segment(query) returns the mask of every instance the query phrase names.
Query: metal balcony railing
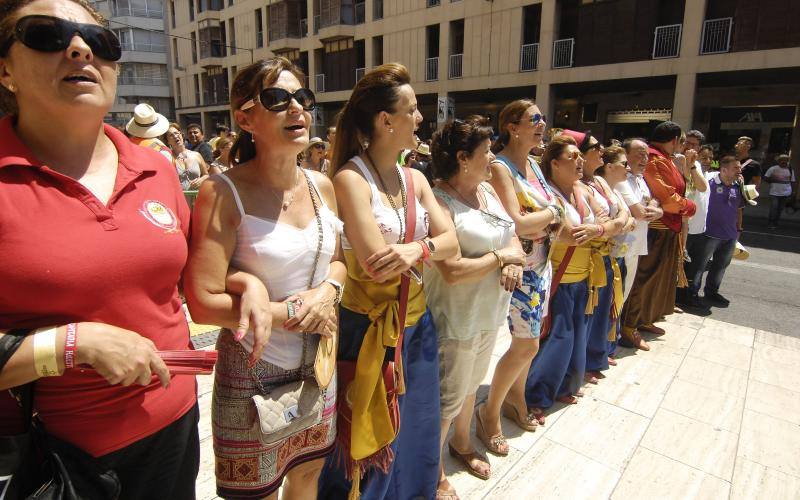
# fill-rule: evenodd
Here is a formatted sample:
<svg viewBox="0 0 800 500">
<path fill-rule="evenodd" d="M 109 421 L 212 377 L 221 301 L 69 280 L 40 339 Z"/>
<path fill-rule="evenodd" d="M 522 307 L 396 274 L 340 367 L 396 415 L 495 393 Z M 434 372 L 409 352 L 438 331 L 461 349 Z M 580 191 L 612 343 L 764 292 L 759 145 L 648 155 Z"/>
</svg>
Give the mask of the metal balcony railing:
<svg viewBox="0 0 800 500">
<path fill-rule="evenodd" d="M 355 24 L 361 24 L 365 23 L 366 14 L 365 7 L 365 2 L 357 2 L 355 5 Z"/>
<path fill-rule="evenodd" d="M 366 72 L 366 68 L 362 67 L 361 68 L 357 68 L 355 71 L 356 82 L 360 81 L 364 76 Z"/>
<path fill-rule="evenodd" d="M 449 59 L 448 76 L 449 79 L 455 79 L 462 78 L 463 74 L 463 53 L 461 54 L 451 54 Z"/>
<path fill-rule="evenodd" d="M 710 54 L 727 53 L 730 49 L 730 42 L 733 25 L 733 17 L 704 20 L 701 42 L 700 55 Z"/>
<path fill-rule="evenodd" d="M 301 37 L 305 37 L 309 35 L 308 28 L 308 19 L 305 19 L 305 18 L 300 20 L 300 35 Z"/>
<path fill-rule="evenodd" d="M 438 80 L 438 66 L 439 60 L 438 56 L 433 58 L 426 58 L 426 64 L 425 77 L 426 81 L 434 81 Z"/>
<path fill-rule="evenodd" d="M 121 43 L 121 47 L 123 51 L 151 52 L 154 53 L 166 53 L 166 46 L 161 44 L 143 43 Z"/>
<path fill-rule="evenodd" d="M 652 59 L 671 58 L 678 57 L 680 53 L 682 24 L 674 24 L 672 25 L 659 26 L 655 29 L 652 55 Z"/>
<path fill-rule="evenodd" d="M 573 57 L 575 38 L 569 38 L 554 41 L 553 50 L 552 68 L 554 69 L 572 67 L 573 65 Z"/>
<path fill-rule="evenodd" d="M 112 7 L 112 17 L 121 17 L 125 16 L 158 19 L 163 19 L 163 9 L 159 10 L 151 9 L 146 6 L 143 8 L 129 6 L 127 7 Z"/>
<path fill-rule="evenodd" d="M 314 35 L 318 34 L 320 27 L 321 20 L 321 16 L 319 15 L 314 15 L 313 18 L 313 23 Z"/>
<path fill-rule="evenodd" d="M 323 74 L 319 74 L 315 75 L 315 91 L 318 93 L 324 93 L 325 91 L 325 75 Z"/>
<path fill-rule="evenodd" d="M 539 43 L 534 43 L 532 44 L 524 44 L 521 46 L 520 59 L 520 72 L 535 71 L 538 66 L 538 53 Z"/>
<path fill-rule="evenodd" d="M 149 77 L 138 77 L 132 76 L 120 75 L 118 80 L 118 84 L 123 85 L 132 85 L 155 86 L 164 86 L 169 85 L 169 81 L 167 78 Z"/>
</svg>

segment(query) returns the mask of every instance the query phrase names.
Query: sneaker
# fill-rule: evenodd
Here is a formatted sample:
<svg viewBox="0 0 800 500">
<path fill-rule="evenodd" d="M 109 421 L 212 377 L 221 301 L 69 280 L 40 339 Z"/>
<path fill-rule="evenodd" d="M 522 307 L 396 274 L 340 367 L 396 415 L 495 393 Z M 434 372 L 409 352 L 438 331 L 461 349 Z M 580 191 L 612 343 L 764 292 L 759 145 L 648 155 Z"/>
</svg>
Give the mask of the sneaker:
<svg viewBox="0 0 800 500">
<path fill-rule="evenodd" d="M 709 308 L 702 298 L 697 295 L 692 295 L 689 299 L 687 305 L 691 308 L 697 310 L 705 310 Z"/>
<path fill-rule="evenodd" d="M 730 305 L 730 301 L 723 296 L 717 292 L 711 293 L 705 293 L 704 297 L 705 301 L 710 302 L 712 305 L 720 307 L 727 307 Z"/>
</svg>

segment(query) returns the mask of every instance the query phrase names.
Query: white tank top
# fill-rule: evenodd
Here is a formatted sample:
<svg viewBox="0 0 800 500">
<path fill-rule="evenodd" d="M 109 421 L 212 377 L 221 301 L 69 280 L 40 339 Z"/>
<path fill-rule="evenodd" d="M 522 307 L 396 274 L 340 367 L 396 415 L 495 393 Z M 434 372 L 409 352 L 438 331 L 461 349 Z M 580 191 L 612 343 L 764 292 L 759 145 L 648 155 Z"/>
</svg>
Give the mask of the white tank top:
<svg viewBox="0 0 800 500">
<path fill-rule="evenodd" d="M 303 229 L 282 222 L 246 214 L 237 190 L 232 181 L 223 173 L 219 175 L 231 188 L 241 219 L 237 231 L 236 245 L 231 260 L 232 266 L 258 277 L 265 285 L 273 302 L 282 301 L 294 293 L 306 290 L 317 250 L 319 234 L 316 218 L 312 217 L 307 226 Z M 302 334 L 288 331 L 279 327 L 273 327 L 269 341 L 260 358 L 286 370 L 296 369 L 300 366 L 302 351 Z M 343 224 L 326 205 L 313 178 L 309 171 L 309 178 L 321 202 L 320 213 L 323 229 L 323 242 L 312 286 L 317 288 L 329 274 L 330 263 L 336 248 L 336 236 L 341 233 Z M 312 362 L 319 336 L 311 335 L 305 362 Z M 254 330 L 250 329 L 241 342 L 248 351 L 252 351 Z"/>
<path fill-rule="evenodd" d="M 371 201 L 372 213 L 383 236 L 385 243 L 389 245 L 397 243 L 400 233 L 400 224 L 397 213 L 391 208 L 386 206 L 381 199 L 380 192 L 370 171 L 360 157 L 356 156 L 350 159 L 359 169 L 370 186 L 371 192 Z M 429 230 L 428 212 L 419 202 L 415 195 L 414 200 L 416 204 L 416 217 L 414 241 L 420 240 L 428 236 Z M 400 167 L 396 165 L 400 175 L 401 183 L 401 189 L 406 190 L 405 180 Z M 347 249 L 352 249 L 351 245 L 343 234 L 342 239 L 342 248 Z M 402 208 L 398 208 L 405 225 L 406 214 Z"/>
</svg>

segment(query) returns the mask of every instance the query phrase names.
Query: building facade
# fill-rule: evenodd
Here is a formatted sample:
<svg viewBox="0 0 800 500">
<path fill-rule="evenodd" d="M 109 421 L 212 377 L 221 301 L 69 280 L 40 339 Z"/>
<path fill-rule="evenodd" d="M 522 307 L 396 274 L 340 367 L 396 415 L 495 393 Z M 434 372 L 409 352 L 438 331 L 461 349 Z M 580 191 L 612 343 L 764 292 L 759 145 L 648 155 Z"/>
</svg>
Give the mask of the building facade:
<svg viewBox="0 0 800 500">
<path fill-rule="evenodd" d="M 123 50 L 119 65 L 118 83 L 115 102 L 105 121 L 115 125 L 123 125 L 132 117 L 133 109 L 138 103 L 147 103 L 153 106 L 158 112 L 171 119 L 175 118 L 175 112 L 170 83 L 164 5 L 162 0 L 103 0 L 93 4 L 109 21 L 109 28 L 116 33 L 120 40 Z"/>
<path fill-rule="evenodd" d="M 283 54 L 304 69 L 319 103 L 314 134 L 332 123 L 360 75 L 385 61 L 400 61 L 409 68 L 424 120 L 418 135 L 426 138 L 446 119 L 480 113 L 494 119 L 505 104 L 520 97 L 534 98 L 552 126 L 588 130 L 604 140 L 646 133 L 650 120 L 671 118 L 684 126 L 706 130 L 709 140 L 728 150 L 739 135 L 751 135 L 761 155 L 800 148 L 797 108 L 800 104 L 800 2 L 793 0 L 210 0 L 168 0 L 170 51 L 177 116 L 183 124 L 198 122 L 210 133 L 215 123 L 231 123 L 228 90 L 237 68 L 273 54 Z"/>
</svg>

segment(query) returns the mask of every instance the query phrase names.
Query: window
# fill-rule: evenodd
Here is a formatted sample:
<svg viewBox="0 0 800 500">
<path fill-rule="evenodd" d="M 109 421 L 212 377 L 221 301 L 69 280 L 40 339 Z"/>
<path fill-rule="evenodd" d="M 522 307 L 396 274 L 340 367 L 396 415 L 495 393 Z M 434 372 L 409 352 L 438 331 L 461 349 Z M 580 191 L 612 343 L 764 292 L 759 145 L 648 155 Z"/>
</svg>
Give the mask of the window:
<svg viewBox="0 0 800 500">
<path fill-rule="evenodd" d="M 177 107 L 182 107 L 182 101 L 181 92 L 180 79 L 176 77 L 175 82 L 175 88 L 174 86 Z"/>
<path fill-rule="evenodd" d="M 175 4 L 174 0 L 170 0 L 170 13 L 171 25 L 173 29 L 176 28 L 175 9 Z"/>
<path fill-rule="evenodd" d="M 198 60 L 197 41 L 197 33 L 193 31 L 190 35 L 191 40 L 190 41 L 191 45 L 192 57 L 192 64 L 196 64 Z"/>
<path fill-rule="evenodd" d="M 189 10 L 189 15 L 190 21 L 194 21 L 195 17 L 195 13 L 194 0 L 189 0 L 188 4 Z"/>
<path fill-rule="evenodd" d="M 378 20 L 383 19 L 383 0 L 373 0 L 373 20 Z"/>
<path fill-rule="evenodd" d="M 195 98 L 195 105 L 200 106 L 201 104 L 201 95 L 200 86 L 199 75 L 195 74 L 196 75 L 193 75 L 194 84 Z"/>
<path fill-rule="evenodd" d="M 372 39 L 373 62 L 373 66 L 378 66 L 383 64 L 383 36 L 377 36 Z"/>
<path fill-rule="evenodd" d="M 164 86 L 168 85 L 168 77 L 166 65 L 161 64 L 143 63 L 133 63 L 128 62 L 120 64 L 120 74 L 118 80 L 120 85 L 135 85 Z"/>
<path fill-rule="evenodd" d="M 262 13 L 261 9 L 256 9 L 255 14 L 255 24 L 256 44 L 256 48 L 262 48 L 264 40 L 263 39 L 263 26 Z"/>
<path fill-rule="evenodd" d="M 162 0 L 111 0 L 110 7 L 113 16 L 124 16 L 141 17 L 159 19 L 163 18 L 163 5 Z"/>
<path fill-rule="evenodd" d="M 178 49 L 178 43 L 177 45 L 178 40 L 174 37 L 172 40 L 172 49 L 174 61 L 174 67 L 176 68 L 180 67 Z"/>
<path fill-rule="evenodd" d="M 163 33 L 140 29 L 134 28 L 126 29 L 114 30 L 120 40 L 122 50 L 143 52 L 166 53 L 165 36 Z"/>
<path fill-rule="evenodd" d="M 201 28 L 199 32 L 200 56 L 201 59 L 212 57 L 225 57 L 225 39 L 224 24 L 220 24 L 216 26 Z"/>
<path fill-rule="evenodd" d="M 237 51 L 236 44 L 236 38 L 235 23 L 234 18 L 228 19 L 228 31 L 230 39 L 230 47 L 229 47 L 231 55 L 235 55 Z"/>
</svg>

